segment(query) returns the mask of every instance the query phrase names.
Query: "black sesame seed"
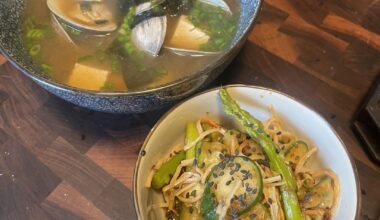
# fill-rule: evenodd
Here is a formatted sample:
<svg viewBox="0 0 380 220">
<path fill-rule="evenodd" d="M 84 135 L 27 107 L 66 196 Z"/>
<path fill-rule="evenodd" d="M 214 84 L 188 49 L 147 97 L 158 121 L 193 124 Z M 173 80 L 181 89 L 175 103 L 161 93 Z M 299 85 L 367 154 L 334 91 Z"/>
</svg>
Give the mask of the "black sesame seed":
<svg viewBox="0 0 380 220">
<path fill-rule="evenodd" d="M 225 158 L 224 154 L 220 153 L 219 156 L 220 159 L 222 160 L 226 159 Z"/>
<path fill-rule="evenodd" d="M 253 213 L 254 214 L 250 214 L 249 217 L 250 219 L 254 219 L 258 216 L 257 215 Z"/>
<path fill-rule="evenodd" d="M 255 187 L 252 192 L 254 194 L 258 193 L 257 192 L 257 189 Z"/>
<path fill-rule="evenodd" d="M 218 175 L 215 173 L 213 173 L 213 177 L 216 178 Z"/>
<path fill-rule="evenodd" d="M 201 148 L 197 148 L 199 149 L 197 151 L 199 156 L 201 153 Z"/>
<path fill-rule="evenodd" d="M 219 174 L 219 176 L 223 176 L 224 174 L 224 172 L 222 170 Z"/>
<path fill-rule="evenodd" d="M 193 207 L 190 207 L 189 210 L 190 214 L 194 213 L 193 212 Z"/>
<path fill-rule="evenodd" d="M 209 148 L 208 150 L 208 154 L 211 155 L 212 153 L 212 152 Z"/>
<path fill-rule="evenodd" d="M 230 163 L 229 162 L 228 167 L 233 167 L 234 165 L 234 163 Z"/>
<path fill-rule="evenodd" d="M 312 194 L 313 193 L 309 192 L 305 194 L 304 198 L 304 202 L 306 202 L 311 199 L 312 195 Z"/>
<path fill-rule="evenodd" d="M 274 201 L 270 198 L 268 198 L 269 205 L 270 204 L 274 203 L 272 202 Z"/>
<path fill-rule="evenodd" d="M 254 152 L 256 152 L 256 147 L 253 147 L 252 150 Z"/>
<path fill-rule="evenodd" d="M 214 185 L 215 190 L 216 189 L 218 188 L 218 184 L 216 182 Z"/>
<path fill-rule="evenodd" d="M 232 175 L 236 172 L 233 170 L 232 170 L 228 173 L 231 175 Z"/>
<path fill-rule="evenodd" d="M 145 156 L 146 155 L 146 151 L 144 150 L 142 150 L 140 154 L 141 156 Z"/>
<path fill-rule="evenodd" d="M 218 166 L 220 169 L 225 169 L 225 163 L 219 163 Z"/>
<path fill-rule="evenodd" d="M 188 191 L 185 196 L 187 197 L 185 198 L 189 198 L 190 197 L 190 193 Z"/>
<path fill-rule="evenodd" d="M 245 174 L 249 173 L 248 172 L 248 171 L 243 169 L 239 171 L 242 173 Z"/>
<path fill-rule="evenodd" d="M 229 184 L 230 186 L 231 180 L 227 181 L 226 183 L 227 187 Z"/>
<path fill-rule="evenodd" d="M 196 197 L 196 190 L 194 190 L 191 192 L 191 196 Z"/>
<path fill-rule="evenodd" d="M 281 135 L 282 133 L 283 132 L 279 131 L 275 134 L 277 135 Z"/>
<path fill-rule="evenodd" d="M 236 164 L 235 169 L 236 172 L 240 170 L 239 169 L 241 168 L 241 165 L 240 164 Z"/>
<path fill-rule="evenodd" d="M 205 166 L 205 162 L 202 162 L 201 166 L 200 164 L 200 168 L 204 168 Z"/>
</svg>

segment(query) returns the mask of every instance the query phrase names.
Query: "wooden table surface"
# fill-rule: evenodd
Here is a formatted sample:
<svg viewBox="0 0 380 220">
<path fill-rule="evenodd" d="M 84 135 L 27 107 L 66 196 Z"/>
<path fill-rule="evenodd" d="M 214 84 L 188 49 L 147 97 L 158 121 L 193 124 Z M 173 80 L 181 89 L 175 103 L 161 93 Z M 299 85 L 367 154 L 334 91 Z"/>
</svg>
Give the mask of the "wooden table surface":
<svg viewBox="0 0 380 220">
<path fill-rule="evenodd" d="M 20 73 L 0 55 L 0 219 L 38 219 L 136 219 L 133 204 L 132 184 L 133 172 L 138 152 L 149 130 L 166 110 L 146 114 L 114 115 L 90 111 L 70 104 L 48 93 Z M 351 118 L 369 87 L 380 70 L 380 0 L 265 0 L 262 11 L 255 27 L 240 54 L 218 80 L 212 86 L 235 83 L 258 85 L 273 88 L 287 93 L 306 103 L 318 111 L 335 127 L 347 146 L 356 163 L 361 183 L 362 193 L 362 204 L 361 219 L 369 219 L 378 220 L 380 215 L 380 169 L 370 161 L 353 135 L 349 127 Z"/>
</svg>

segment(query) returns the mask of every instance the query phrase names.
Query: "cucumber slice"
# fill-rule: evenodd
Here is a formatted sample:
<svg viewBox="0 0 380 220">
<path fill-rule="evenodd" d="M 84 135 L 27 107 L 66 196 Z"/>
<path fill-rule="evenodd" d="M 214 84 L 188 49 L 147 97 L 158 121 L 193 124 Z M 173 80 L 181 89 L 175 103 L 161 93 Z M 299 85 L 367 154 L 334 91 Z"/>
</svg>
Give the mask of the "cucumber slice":
<svg viewBox="0 0 380 220">
<path fill-rule="evenodd" d="M 200 145 L 197 151 L 197 155 L 198 167 L 201 169 L 206 169 L 210 163 L 217 163 L 221 162 L 224 158 L 229 149 L 225 145 L 221 143 L 216 141 L 214 142 L 203 141 Z M 223 152 L 225 153 L 220 153 Z"/>
<path fill-rule="evenodd" d="M 254 158 L 261 157 L 265 156 L 265 155 L 263 151 L 262 147 L 253 140 L 249 139 L 251 140 L 248 140 L 248 144 L 242 148 L 242 153 L 246 156 L 252 159 Z"/>
<path fill-rule="evenodd" d="M 227 157 L 214 168 L 207 180 L 207 184 L 201 204 L 201 213 L 205 220 L 217 219 L 216 209 L 219 203 L 223 203 L 226 198 L 230 193 L 238 180 L 240 183 L 231 200 L 231 205 L 229 208 L 228 214 L 235 217 L 247 211 L 261 199 L 263 187 L 262 177 L 259 169 L 253 161 L 246 157 L 238 156 L 233 157 Z"/>
<path fill-rule="evenodd" d="M 246 212 L 239 216 L 239 219 L 244 220 L 249 220 L 253 219 L 262 220 L 269 220 L 271 219 L 269 211 L 265 206 L 260 203 L 257 204 L 251 208 Z"/>
<path fill-rule="evenodd" d="M 303 199 L 302 204 L 304 208 L 330 208 L 333 206 L 334 198 L 333 179 L 327 176 L 323 176 L 320 180 L 310 191 L 305 194 Z"/>
<path fill-rule="evenodd" d="M 296 141 L 291 144 L 290 145 L 285 152 L 284 156 L 286 161 L 294 163 L 297 163 L 308 151 L 308 145 L 304 142 L 300 140 L 299 140 L 297 141 Z"/>
</svg>

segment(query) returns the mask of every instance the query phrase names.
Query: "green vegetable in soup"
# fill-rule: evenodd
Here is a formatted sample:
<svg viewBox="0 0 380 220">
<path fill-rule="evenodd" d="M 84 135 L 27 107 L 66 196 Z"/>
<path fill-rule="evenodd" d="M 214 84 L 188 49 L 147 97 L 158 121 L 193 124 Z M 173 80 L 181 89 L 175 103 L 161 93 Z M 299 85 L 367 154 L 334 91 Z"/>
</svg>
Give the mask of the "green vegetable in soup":
<svg viewBox="0 0 380 220">
<path fill-rule="evenodd" d="M 37 44 L 33 45 L 29 50 L 29 54 L 34 57 L 35 56 L 39 55 L 41 50 L 41 45 Z"/>
<path fill-rule="evenodd" d="M 247 133 L 263 148 L 270 162 L 271 169 L 281 174 L 286 184 L 280 187 L 281 194 L 282 196 L 284 209 L 287 220 L 302 220 L 303 216 L 298 200 L 296 192 L 297 188 L 296 181 L 293 173 L 291 169 L 285 162 L 281 156 L 276 152 L 276 146 L 267 134 L 265 133 L 263 125 L 260 121 L 252 116 L 246 111 L 240 108 L 240 106 L 232 98 L 225 89 L 221 89 L 219 94 L 221 99 L 223 103 L 224 111 L 228 114 L 234 116 L 240 123 L 244 128 Z"/>
<path fill-rule="evenodd" d="M 53 70 L 52 66 L 44 63 L 40 65 L 41 69 L 46 73 L 51 74 Z"/>
<path fill-rule="evenodd" d="M 135 56 L 140 57 L 143 55 L 141 51 L 139 51 L 133 43 L 131 37 L 132 29 L 131 31 L 130 25 L 132 24 L 134 17 L 136 14 L 136 7 L 130 7 L 126 16 L 124 17 L 123 22 L 119 30 L 119 34 L 118 39 L 119 42 L 125 50 L 126 53 L 131 56 Z"/>
<path fill-rule="evenodd" d="M 106 81 L 104 84 L 104 87 L 103 85 L 102 90 L 112 90 L 113 88 L 113 83 L 111 82 Z"/>
<path fill-rule="evenodd" d="M 43 72 L 48 74 L 52 74 L 53 69 L 51 65 L 47 64 L 44 60 L 41 53 L 42 49 L 42 42 L 48 38 L 48 37 L 52 37 L 52 33 L 50 29 L 47 25 L 42 25 L 37 23 L 34 18 L 30 17 L 29 17 L 25 19 L 23 27 L 23 31 L 25 40 L 25 45 L 29 53 L 29 54 L 39 66 Z"/>
<path fill-rule="evenodd" d="M 189 16 L 189 20 L 197 27 L 201 29 L 210 36 L 210 40 L 205 44 L 201 45 L 201 50 L 208 51 L 220 51 L 226 48 L 230 42 L 233 36 L 236 31 L 237 23 L 237 19 L 236 15 L 228 15 L 223 9 L 208 5 L 199 1 L 196 1 L 193 7 L 190 11 Z"/>
</svg>

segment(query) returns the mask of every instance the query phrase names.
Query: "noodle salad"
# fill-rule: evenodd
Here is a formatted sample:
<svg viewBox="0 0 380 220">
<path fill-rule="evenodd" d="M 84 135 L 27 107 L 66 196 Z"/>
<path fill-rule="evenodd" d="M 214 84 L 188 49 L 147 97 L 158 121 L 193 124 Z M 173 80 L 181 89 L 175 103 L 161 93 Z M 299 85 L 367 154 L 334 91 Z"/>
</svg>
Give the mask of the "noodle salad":
<svg viewBox="0 0 380 220">
<path fill-rule="evenodd" d="M 167 219 L 202 219 L 206 220 L 223 219 L 253 219 L 320 220 L 331 219 L 339 196 L 339 181 L 335 173 L 327 169 L 313 170 L 307 166 L 307 162 L 317 151 L 317 147 L 312 147 L 292 133 L 284 129 L 278 117 L 272 112 L 272 117 L 263 123 L 241 108 L 225 89 L 220 89 L 220 97 L 222 101 L 225 113 L 235 118 L 243 128 L 243 132 L 233 128 L 225 128 L 209 118 L 201 118 L 197 121 L 188 123 L 185 129 L 186 134 L 184 146 L 177 146 L 167 155 L 156 162 L 146 180 L 145 187 L 162 192 L 163 202 L 150 205 L 148 209 L 148 213 L 154 209 L 161 208 L 166 210 Z"/>
</svg>

